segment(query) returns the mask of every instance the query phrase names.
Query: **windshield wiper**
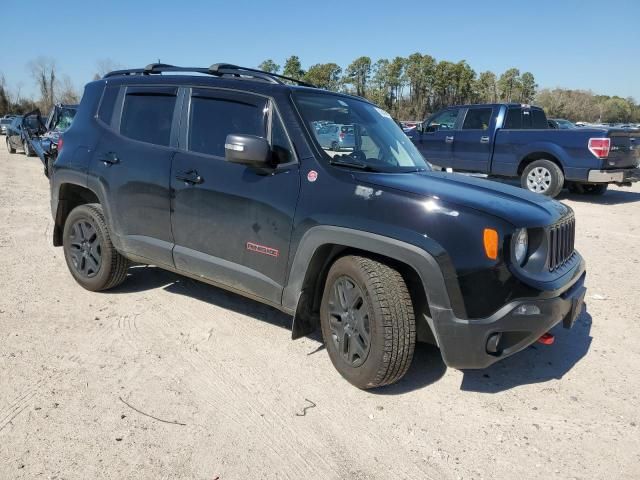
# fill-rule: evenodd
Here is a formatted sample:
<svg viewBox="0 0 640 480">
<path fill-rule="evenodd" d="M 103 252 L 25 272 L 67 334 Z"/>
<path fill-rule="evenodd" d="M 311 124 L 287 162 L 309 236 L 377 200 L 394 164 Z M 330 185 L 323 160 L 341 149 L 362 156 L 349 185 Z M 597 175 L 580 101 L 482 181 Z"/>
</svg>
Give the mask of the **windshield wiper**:
<svg viewBox="0 0 640 480">
<path fill-rule="evenodd" d="M 346 160 L 339 157 L 334 157 L 330 160 L 330 164 L 338 166 L 350 167 L 368 171 L 377 172 L 378 170 L 363 162 L 359 162 L 356 160 Z"/>
</svg>

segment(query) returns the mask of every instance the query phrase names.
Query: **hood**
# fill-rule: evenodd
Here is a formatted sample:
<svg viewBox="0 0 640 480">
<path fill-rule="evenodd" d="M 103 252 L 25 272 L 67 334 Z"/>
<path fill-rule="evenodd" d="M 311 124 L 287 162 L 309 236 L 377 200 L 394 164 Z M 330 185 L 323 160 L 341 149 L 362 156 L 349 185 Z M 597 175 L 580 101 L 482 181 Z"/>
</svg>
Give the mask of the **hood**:
<svg viewBox="0 0 640 480">
<path fill-rule="evenodd" d="M 360 181 L 384 188 L 388 188 L 436 199 L 451 207 L 456 206 L 470 208 L 496 216 L 510 223 L 516 227 L 530 227 L 551 225 L 572 211 L 569 207 L 548 197 L 530 192 L 526 190 L 490 180 L 453 173 L 439 172 L 396 173 L 392 174 L 358 172 L 353 175 Z"/>
</svg>

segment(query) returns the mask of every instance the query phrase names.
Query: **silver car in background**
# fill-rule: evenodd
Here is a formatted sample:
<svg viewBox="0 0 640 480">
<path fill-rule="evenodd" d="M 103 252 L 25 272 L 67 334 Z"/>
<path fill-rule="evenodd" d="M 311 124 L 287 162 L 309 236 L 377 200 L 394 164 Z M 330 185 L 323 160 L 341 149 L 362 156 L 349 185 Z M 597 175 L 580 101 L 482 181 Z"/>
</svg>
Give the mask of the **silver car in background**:
<svg viewBox="0 0 640 480">
<path fill-rule="evenodd" d="M 330 123 L 316 126 L 315 133 L 318 142 L 322 148 L 334 151 L 340 151 L 344 149 L 353 149 L 355 146 L 355 135 L 353 125 L 346 125 Z"/>
</svg>

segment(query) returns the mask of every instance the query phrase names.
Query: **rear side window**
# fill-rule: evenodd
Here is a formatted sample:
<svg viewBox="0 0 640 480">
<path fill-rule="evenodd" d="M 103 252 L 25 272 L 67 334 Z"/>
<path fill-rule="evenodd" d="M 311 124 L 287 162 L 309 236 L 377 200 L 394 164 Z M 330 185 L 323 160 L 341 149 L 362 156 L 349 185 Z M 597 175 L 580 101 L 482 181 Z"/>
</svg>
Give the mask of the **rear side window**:
<svg viewBox="0 0 640 480">
<path fill-rule="evenodd" d="M 170 136 L 173 116 L 176 99 L 176 95 L 143 93 L 130 93 L 125 96 L 122 114 L 120 133 L 128 138 L 167 147 L 170 143 Z"/>
<path fill-rule="evenodd" d="M 475 108 L 473 109 L 469 109 L 465 117 L 462 129 L 465 130 L 488 130 L 491 119 L 492 113 L 492 108 Z"/>
<path fill-rule="evenodd" d="M 111 122 L 116 101 L 119 90 L 117 87 L 108 87 L 104 91 L 98 112 L 98 118 L 105 123 L 109 125 Z"/>
<path fill-rule="evenodd" d="M 265 113 L 264 104 L 259 105 L 228 98 L 220 98 L 193 96 L 191 102 L 190 123 L 188 146 L 189 150 L 220 157 L 225 157 L 225 142 L 228 134 L 247 134 L 265 137 Z"/>
<path fill-rule="evenodd" d="M 545 114 L 542 110 L 538 109 L 531 109 L 531 129 L 547 129 L 548 125 Z"/>
<path fill-rule="evenodd" d="M 521 108 L 508 108 L 506 118 L 504 124 L 504 129 L 522 129 L 522 112 Z"/>
</svg>

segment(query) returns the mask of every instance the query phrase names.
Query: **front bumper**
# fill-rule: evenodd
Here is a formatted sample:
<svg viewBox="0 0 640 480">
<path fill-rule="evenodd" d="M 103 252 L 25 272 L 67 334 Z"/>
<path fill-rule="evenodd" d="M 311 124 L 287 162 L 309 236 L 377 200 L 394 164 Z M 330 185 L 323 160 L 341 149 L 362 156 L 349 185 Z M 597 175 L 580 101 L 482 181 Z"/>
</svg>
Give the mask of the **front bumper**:
<svg viewBox="0 0 640 480">
<path fill-rule="evenodd" d="M 592 183 L 608 183 L 625 184 L 640 181 L 640 168 L 631 168 L 627 169 L 605 170 L 589 170 L 588 175 L 588 181 Z"/>
<path fill-rule="evenodd" d="M 570 328 L 581 311 L 586 290 L 584 283 L 586 275 L 584 271 L 573 285 L 561 294 L 552 298 L 524 298 L 509 303 L 489 317 L 478 320 L 463 320 L 449 317 L 446 312 L 432 312 L 433 317 L 430 321 L 445 364 L 456 369 L 473 369 L 484 368 L 498 361 L 522 350 L 538 340 L 542 335 L 562 321 L 565 328 Z M 517 308 L 524 305 L 539 307 L 540 313 L 535 315 L 522 315 L 515 312 Z"/>
</svg>

